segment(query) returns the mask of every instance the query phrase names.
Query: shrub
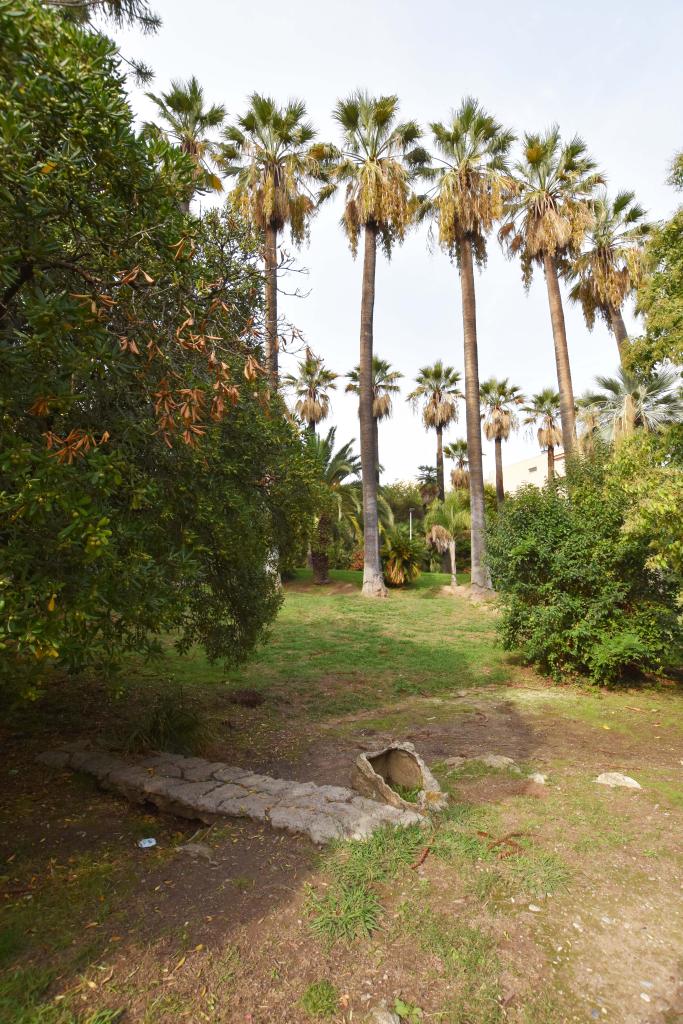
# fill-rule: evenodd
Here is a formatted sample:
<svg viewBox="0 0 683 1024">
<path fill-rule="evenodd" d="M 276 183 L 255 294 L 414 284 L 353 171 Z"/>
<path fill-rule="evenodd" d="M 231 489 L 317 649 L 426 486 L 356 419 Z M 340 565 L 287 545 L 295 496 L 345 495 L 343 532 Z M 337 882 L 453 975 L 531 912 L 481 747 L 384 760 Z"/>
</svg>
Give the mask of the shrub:
<svg viewBox="0 0 683 1024">
<path fill-rule="evenodd" d="M 501 630 L 505 647 L 520 648 L 525 658 L 557 678 L 573 673 L 587 674 L 595 683 L 610 684 L 629 673 L 661 669 L 674 658 L 683 638 L 675 601 L 682 582 L 674 572 L 653 565 L 649 534 L 644 530 L 625 529 L 634 499 L 614 475 L 609 451 L 601 449 L 589 458 L 570 460 L 566 479 L 538 489 L 529 486 L 507 500 L 489 536 L 489 563 L 494 584 L 502 597 L 503 612 Z"/>
<path fill-rule="evenodd" d="M 408 529 L 404 526 L 398 526 L 386 532 L 382 553 L 384 568 L 384 574 L 387 584 L 391 586 L 403 586 L 415 580 L 420 574 L 422 562 L 425 552 L 425 545 L 423 539 L 416 537 L 410 538 Z"/>
</svg>

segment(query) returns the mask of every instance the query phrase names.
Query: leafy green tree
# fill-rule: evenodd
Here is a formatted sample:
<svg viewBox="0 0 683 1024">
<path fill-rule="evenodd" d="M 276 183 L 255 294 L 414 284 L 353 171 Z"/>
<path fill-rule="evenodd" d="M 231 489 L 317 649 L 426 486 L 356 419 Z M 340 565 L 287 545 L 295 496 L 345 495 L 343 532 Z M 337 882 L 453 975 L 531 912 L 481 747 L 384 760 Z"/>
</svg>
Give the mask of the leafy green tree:
<svg viewBox="0 0 683 1024">
<path fill-rule="evenodd" d="M 468 468 L 468 449 L 466 440 L 459 439 L 444 447 L 444 457 L 454 461 L 454 467 L 451 472 L 451 481 L 453 488 L 458 489 L 465 488 L 469 489 L 470 480 Z"/>
<path fill-rule="evenodd" d="M 258 643 L 281 602 L 278 582 L 267 563 L 274 546 L 283 551 L 303 534 L 312 508 L 312 478 L 293 427 L 270 411 L 258 366 L 260 346 L 250 327 L 259 318 L 261 293 L 257 239 L 237 216 L 213 213 L 195 224 L 182 215 L 178 201 L 193 179 L 193 161 L 165 141 L 136 138 L 113 43 L 25 0 L 0 3 L 0 132 L 6 144 L 0 150 L 0 549 L 0 666 L 6 680 L 34 679 L 38 673 L 112 661 L 125 650 L 154 650 L 161 634 L 173 634 L 181 649 L 200 641 L 210 655 L 238 662 Z"/>
<path fill-rule="evenodd" d="M 416 378 L 416 388 L 407 396 L 415 409 L 421 404 L 423 422 L 426 429 L 434 429 L 437 437 L 437 454 L 436 459 L 437 481 L 437 495 L 442 502 L 445 495 L 443 449 L 443 432 L 446 427 L 457 420 L 458 411 L 457 402 L 463 396 L 458 386 L 461 376 L 453 367 L 444 365 L 439 359 L 434 365 L 421 367 Z"/>
<path fill-rule="evenodd" d="M 150 92 L 146 94 L 157 107 L 161 125 L 147 123 L 142 130 L 148 134 L 160 131 L 173 144 L 190 157 L 194 166 L 193 180 L 190 194 L 181 202 L 184 212 L 189 213 L 191 199 L 198 193 L 210 191 L 220 192 L 224 188 L 221 179 L 213 170 L 213 161 L 217 153 L 217 143 L 210 135 L 211 131 L 219 128 L 225 119 L 226 113 L 224 106 L 217 104 L 206 107 L 203 89 L 194 75 L 187 82 L 172 81 L 170 90 L 158 96 Z"/>
<path fill-rule="evenodd" d="M 637 294 L 637 304 L 645 319 L 646 332 L 644 337 L 636 340 L 629 351 L 629 368 L 648 372 L 657 364 L 667 360 L 678 366 L 683 366 L 683 205 L 670 220 L 655 228 L 646 246 L 644 258 L 644 272 Z M 683 152 L 675 159 L 669 181 L 678 191 L 683 191 Z"/>
<path fill-rule="evenodd" d="M 547 452 L 547 481 L 553 481 L 555 474 L 555 448 L 561 444 L 562 438 L 560 427 L 560 398 L 559 393 L 551 388 L 547 388 L 534 395 L 523 408 L 524 418 L 524 424 L 532 428 L 537 425 L 537 437 L 540 448 Z"/>
<path fill-rule="evenodd" d="M 618 441 L 631 435 L 638 427 L 650 433 L 660 430 L 668 424 L 683 422 L 683 393 L 680 375 L 674 371 L 664 370 L 646 375 L 630 373 L 621 366 L 616 377 L 598 376 L 596 382 L 601 390 L 587 393 L 580 399 L 579 406 L 590 414 L 591 423 L 606 442 Z"/>
<path fill-rule="evenodd" d="M 311 544 L 311 557 L 315 583 L 320 584 L 329 584 L 329 550 L 332 539 L 333 518 L 341 519 L 344 508 L 344 497 L 349 478 L 359 475 L 360 469 L 359 459 L 353 452 L 353 440 L 335 451 L 336 428 L 332 427 L 325 437 L 319 437 L 313 432 L 307 433 L 305 441 L 306 450 L 314 466 L 321 485 L 316 526 Z"/>
<path fill-rule="evenodd" d="M 483 410 L 484 431 L 488 440 L 493 440 L 495 448 L 496 491 L 498 507 L 502 505 L 505 499 L 502 459 L 502 441 L 508 439 L 511 431 L 517 429 L 518 423 L 514 408 L 523 402 L 524 398 L 519 387 L 509 384 L 509 379 L 499 380 L 491 378 L 481 384 L 480 397 Z"/>
<path fill-rule="evenodd" d="M 426 514 L 424 524 L 427 543 L 442 554 L 448 550 L 451 568 L 451 586 L 457 586 L 456 546 L 458 541 L 468 534 L 471 528 L 471 514 L 469 496 L 466 490 L 460 488 L 449 492 L 443 501 L 435 501 Z"/>
<path fill-rule="evenodd" d="M 390 417 L 392 412 L 392 397 L 400 392 L 400 386 L 398 382 L 404 375 L 400 372 L 392 369 L 388 361 L 373 355 L 372 362 L 372 407 L 374 423 L 374 437 L 377 481 L 379 485 L 380 473 L 378 436 L 378 426 L 380 421 Z M 356 366 L 347 376 L 349 381 L 346 387 L 346 392 L 360 395 L 360 366 Z"/>
<path fill-rule="evenodd" d="M 288 374 L 283 379 L 284 387 L 293 390 L 296 399 L 295 412 L 308 426 L 310 432 L 315 433 L 316 425 L 328 417 L 330 409 L 330 391 L 336 389 L 337 374 L 325 368 L 323 358 L 315 356 L 311 349 L 307 347 L 304 360 L 299 363 L 297 375 Z"/>
<path fill-rule="evenodd" d="M 579 254 L 574 257 L 568 269 L 568 277 L 575 282 L 569 294 L 571 300 L 580 304 L 589 330 L 594 326 L 596 315 L 601 317 L 613 333 L 618 346 L 620 358 L 623 365 L 630 344 L 622 314 L 622 308 L 627 298 L 633 294 L 642 277 L 642 255 L 644 243 L 651 229 L 644 221 L 645 211 L 635 200 L 634 192 L 621 191 L 612 201 L 605 191 L 591 203 L 592 216 L 585 241 Z"/>
<path fill-rule="evenodd" d="M 145 0 L 39 0 L 45 7 L 54 11 L 66 20 L 95 30 L 100 20 L 112 23 L 117 28 L 136 27 L 146 34 L 154 34 L 161 26 L 161 19 Z M 150 83 L 154 76 L 152 69 L 141 60 L 128 58 L 118 51 L 118 56 L 130 69 L 138 85 L 142 86 Z"/>
<path fill-rule="evenodd" d="M 524 658 L 557 679 L 583 673 L 599 684 L 610 684 L 642 671 L 660 671 L 680 663 L 683 634 L 677 603 L 683 579 L 673 567 L 657 565 L 654 545 L 664 539 L 662 512 L 676 494 L 668 487 L 666 500 L 657 508 L 657 497 L 644 515 L 637 483 L 639 468 L 633 461 L 633 449 L 621 466 L 625 479 L 614 473 L 609 451 L 599 446 L 590 458 L 569 458 L 566 478 L 547 484 L 544 488 L 524 487 L 506 501 L 490 531 L 488 553 L 494 586 L 500 594 L 502 609 L 501 631 L 505 647 L 520 650 Z M 680 495 L 680 475 L 676 486 Z"/>
<path fill-rule="evenodd" d="M 396 523 L 403 524 L 408 524 L 410 519 L 410 509 L 412 509 L 413 520 L 418 521 L 422 519 L 424 512 L 422 504 L 422 496 L 416 483 L 409 481 L 398 481 L 391 484 L 384 484 L 381 489 L 381 494 L 389 505 Z"/>
<path fill-rule="evenodd" d="M 248 110 L 234 123 L 225 128 L 219 163 L 224 173 L 235 180 L 232 196 L 234 207 L 264 238 L 266 325 L 266 361 L 272 389 L 278 388 L 278 311 L 277 307 L 278 237 L 287 226 L 293 242 L 298 245 L 305 239 L 310 219 L 316 208 L 314 190 L 323 173 L 322 161 L 326 147 L 313 144 L 317 133 L 307 117 L 305 102 L 293 99 L 281 108 L 274 99 L 254 93 L 250 98 Z"/>
<path fill-rule="evenodd" d="M 481 267 L 486 263 L 486 240 L 503 213 L 503 205 L 511 183 L 507 160 L 515 136 L 484 110 L 476 99 L 467 96 L 446 124 L 439 122 L 431 124 L 436 152 L 435 166 L 427 172 L 433 183 L 433 190 L 423 207 L 423 214 L 436 217 L 440 245 L 458 263 L 461 286 L 464 351 L 465 397 L 470 479 L 472 570 L 472 587 L 485 590 L 489 585 L 485 565 L 485 517 L 478 358 L 474 265 Z"/>
<path fill-rule="evenodd" d="M 563 262 L 579 255 L 582 243 L 591 223 L 595 189 L 604 181 L 588 154 L 585 143 L 578 136 L 563 144 L 558 126 L 554 126 L 544 133 L 526 133 L 523 140 L 523 159 L 515 164 L 515 188 L 507 203 L 505 223 L 498 234 L 510 253 L 520 255 L 525 286 L 529 287 L 535 263 L 543 267 L 546 282 L 551 319 L 561 407 L 561 427 L 565 453 L 570 454 L 575 441 L 575 405 L 559 276 Z"/>
<path fill-rule="evenodd" d="M 364 558 L 363 595 L 379 597 L 386 595 L 381 566 L 377 517 L 377 468 L 373 408 L 373 336 L 376 256 L 378 241 L 389 258 L 393 243 L 402 241 L 413 219 L 414 210 L 410 192 L 415 170 L 426 162 L 427 154 L 418 144 L 422 132 L 415 121 L 398 123 L 398 100 L 396 96 L 372 97 L 361 91 L 337 103 L 333 115 L 342 132 L 342 147 L 329 155 L 330 187 L 322 192 L 324 198 L 340 186 L 345 186 L 345 202 L 343 224 L 352 252 L 356 254 L 360 235 L 364 235 L 364 254 L 361 309 L 359 384 L 360 440 L 363 484 Z"/>
</svg>

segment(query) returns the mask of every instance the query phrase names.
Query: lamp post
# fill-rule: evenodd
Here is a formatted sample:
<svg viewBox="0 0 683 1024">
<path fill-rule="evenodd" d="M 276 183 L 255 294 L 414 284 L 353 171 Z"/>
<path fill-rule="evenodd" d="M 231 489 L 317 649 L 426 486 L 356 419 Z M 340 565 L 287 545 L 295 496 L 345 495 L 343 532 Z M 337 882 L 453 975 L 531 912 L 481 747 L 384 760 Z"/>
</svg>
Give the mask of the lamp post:
<svg viewBox="0 0 683 1024">
<path fill-rule="evenodd" d="M 409 537 L 412 541 L 413 531 L 413 514 L 415 508 L 411 507 L 408 509 L 409 513 Z"/>
</svg>

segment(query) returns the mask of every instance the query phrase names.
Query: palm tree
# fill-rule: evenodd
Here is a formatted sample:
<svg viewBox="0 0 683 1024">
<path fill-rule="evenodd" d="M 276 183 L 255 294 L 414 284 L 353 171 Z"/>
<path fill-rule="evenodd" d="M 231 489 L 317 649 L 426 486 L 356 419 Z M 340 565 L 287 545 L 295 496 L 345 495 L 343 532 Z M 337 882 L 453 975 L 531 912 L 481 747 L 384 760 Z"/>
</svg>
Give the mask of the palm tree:
<svg viewBox="0 0 683 1024">
<path fill-rule="evenodd" d="M 471 516 L 469 496 L 463 489 L 450 491 L 445 500 L 434 502 L 425 518 L 426 539 L 428 544 L 433 547 L 441 554 L 449 551 L 451 567 L 451 587 L 457 587 L 456 541 L 471 530 Z"/>
<path fill-rule="evenodd" d="M 285 107 L 278 107 L 273 99 L 255 93 L 250 96 L 248 109 L 235 124 L 226 127 L 220 155 L 222 169 L 227 176 L 236 179 L 231 202 L 264 237 L 266 329 L 266 361 L 272 389 L 278 386 L 278 323 L 277 304 L 278 236 L 288 225 L 293 243 L 300 244 L 305 238 L 309 220 L 316 208 L 313 188 L 322 178 L 325 147 L 312 144 L 317 132 L 306 118 L 306 106 L 302 100 L 290 100 Z"/>
<path fill-rule="evenodd" d="M 466 439 L 459 439 L 444 447 L 444 456 L 453 460 L 455 464 L 451 474 L 451 480 L 453 488 L 458 489 L 470 488 L 470 478 L 468 468 L 468 451 Z"/>
<path fill-rule="evenodd" d="M 439 360 L 432 366 L 421 367 L 416 378 L 416 387 L 406 398 L 416 407 L 422 401 L 422 415 L 425 429 L 435 429 L 437 437 L 437 456 L 436 460 L 438 496 L 442 502 L 445 496 L 443 450 L 443 429 L 457 420 L 458 412 L 457 401 L 464 396 L 457 386 L 462 376 L 452 366 L 444 366 L 443 361 Z"/>
<path fill-rule="evenodd" d="M 359 377 L 359 401 L 364 519 L 364 568 L 363 593 L 368 596 L 386 596 L 386 590 L 382 574 L 377 523 L 377 477 L 374 432 L 372 373 L 376 254 L 378 240 L 389 257 L 394 242 L 402 240 L 413 218 L 414 208 L 411 196 L 411 184 L 415 169 L 428 161 L 427 153 L 417 145 L 422 133 L 416 122 L 398 123 L 398 100 L 396 96 L 372 97 L 361 91 L 338 103 L 333 115 L 342 130 L 343 140 L 341 148 L 330 154 L 330 187 L 322 192 L 323 198 L 341 185 L 345 186 L 344 228 L 354 256 L 362 232 L 364 236 L 364 255 L 361 308 Z"/>
<path fill-rule="evenodd" d="M 632 373 L 621 367 L 614 378 L 600 376 L 595 379 L 602 391 L 585 394 L 579 401 L 579 407 L 588 411 L 599 434 L 608 442 L 617 441 L 632 434 L 637 427 L 649 432 L 661 430 L 665 425 L 683 422 L 683 393 L 680 375 L 674 370 L 664 370 L 646 375 Z"/>
<path fill-rule="evenodd" d="M 431 504 L 438 496 L 437 472 L 436 468 L 428 465 L 420 465 L 418 468 L 417 483 L 424 509 Z"/>
<path fill-rule="evenodd" d="M 400 392 L 398 381 L 404 376 L 401 372 L 391 369 L 391 365 L 388 361 L 373 355 L 372 360 L 372 405 L 374 433 L 376 473 L 378 485 L 380 471 L 378 441 L 378 425 L 381 420 L 390 417 L 392 412 L 392 396 Z M 347 374 L 349 382 L 345 389 L 347 393 L 360 394 L 360 366 L 356 367 Z"/>
<path fill-rule="evenodd" d="M 524 399 L 519 388 L 509 384 L 509 379 L 499 380 L 491 378 L 480 385 L 480 396 L 484 411 L 482 415 L 484 430 L 487 440 L 494 440 L 495 452 L 496 491 L 498 508 L 502 506 L 505 498 L 502 459 L 502 441 L 508 439 L 511 431 L 517 429 L 518 423 L 513 407 L 522 403 Z"/>
<path fill-rule="evenodd" d="M 538 423 L 537 436 L 541 449 L 547 451 L 547 478 L 550 482 L 555 477 L 555 447 L 561 444 L 562 438 L 560 426 L 560 398 L 559 393 L 551 388 L 546 388 L 531 397 L 528 403 L 522 410 L 525 415 L 523 423 L 531 428 Z"/>
<path fill-rule="evenodd" d="M 316 425 L 329 416 L 330 406 L 329 391 L 336 389 L 337 374 L 325 368 L 323 359 L 314 355 L 311 349 L 307 346 L 304 360 L 298 365 L 298 375 L 288 374 L 283 379 L 283 385 L 293 391 L 296 398 L 295 411 L 302 421 L 306 422 L 311 433 L 315 433 Z"/>
<path fill-rule="evenodd" d="M 472 587 L 486 590 L 490 585 L 484 563 L 485 546 L 484 497 L 479 385 L 474 265 L 483 266 L 486 259 L 486 240 L 503 211 L 504 201 L 510 185 L 507 157 L 515 136 L 486 112 L 474 98 L 466 97 L 447 124 L 436 122 L 431 125 L 437 154 L 436 165 L 426 173 L 433 183 L 433 190 L 423 206 L 423 213 L 436 219 L 440 245 L 459 266 L 462 301 L 467 439 L 469 454 L 470 478 L 472 564 Z"/>
<path fill-rule="evenodd" d="M 212 169 L 214 159 L 217 153 L 217 143 L 209 136 L 211 131 L 219 128 L 225 119 L 226 111 L 224 105 L 216 104 L 206 107 L 204 93 L 196 77 L 192 76 L 187 82 L 173 80 L 169 91 L 158 96 L 150 92 L 145 95 L 156 105 L 162 125 L 148 123 L 143 126 L 143 133 L 150 135 L 159 132 L 190 157 L 194 165 L 193 183 L 192 190 L 182 205 L 184 212 L 189 212 L 191 199 L 197 192 L 222 191 L 223 186 L 220 178 Z"/>
<path fill-rule="evenodd" d="M 563 445 L 567 454 L 571 451 L 575 438 L 575 421 L 574 398 L 561 293 L 559 283 L 559 270 L 562 262 L 577 255 L 591 220 L 591 205 L 596 187 L 603 181 L 593 160 L 588 156 L 585 143 L 577 136 L 563 145 L 558 126 L 552 126 L 545 134 L 528 133 L 524 136 L 522 160 L 515 164 L 516 188 L 507 203 L 505 223 L 499 234 L 501 241 L 506 243 L 510 254 L 520 254 L 525 285 L 529 287 L 535 263 L 543 266 L 546 282 L 553 334 L 561 410 Z"/>
<path fill-rule="evenodd" d="M 569 297 L 573 301 L 581 304 L 588 329 L 592 330 L 597 314 L 605 321 L 615 336 L 622 365 L 629 346 L 629 340 L 621 310 L 628 296 L 634 292 L 640 282 L 643 245 L 650 232 L 650 225 L 644 223 L 645 210 L 635 202 L 635 193 L 620 191 L 612 202 L 605 191 L 592 204 L 592 218 L 584 245 L 569 267 L 568 276 L 575 281 Z"/>
<path fill-rule="evenodd" d="M 357 476 L 360 470 L 359 458 L 353 453 L 353 440 L 334 451 L 336 428 L 332 427 L 325 437 L 320 437 L 313 432 L 306 432 L 305 443 L 308 452 L 316 467 L 325 492 L 317 520 L 316 529 L 311 544 L 311 558 L 315 584 L 325 584 L 329 582 L 329 560 L 328 551 L 332 536 L 333 519 L 335 515 L 341 520 L 346 488 L 349 477 Z"/>
</svg>

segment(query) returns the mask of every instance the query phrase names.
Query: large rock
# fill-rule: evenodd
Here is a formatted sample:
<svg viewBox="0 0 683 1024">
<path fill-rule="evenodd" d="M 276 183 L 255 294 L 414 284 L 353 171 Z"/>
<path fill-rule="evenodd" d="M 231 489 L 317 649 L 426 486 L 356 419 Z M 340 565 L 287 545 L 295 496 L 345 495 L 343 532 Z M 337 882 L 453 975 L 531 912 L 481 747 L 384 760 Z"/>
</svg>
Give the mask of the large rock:
<svg viewBox="0 0 683 1024">
<path fill-rule="evenodd" d="M 414 810 L 416 806 L 422 811 L 439 811 L 447 806 L 447 797 L 440 788 L 439 784 L 410 742 L 395 742 L 384 748 L 376 751 L 360 754 L 356 760 L 352 777 L 352 786 L 362 795 L 403 810 Z M 391 785 L 419 791 L 416 800 L 412 802 L 405 800 Z"/>
<path fill-rule="evenodd" d="M 615 772 L 604 772 L 595 779 L 596 783 L 610 787 L 621 787 L 639 790 L 642 788 L 638 782 L 632 778 L 621 773 Z"/>
</svg>

